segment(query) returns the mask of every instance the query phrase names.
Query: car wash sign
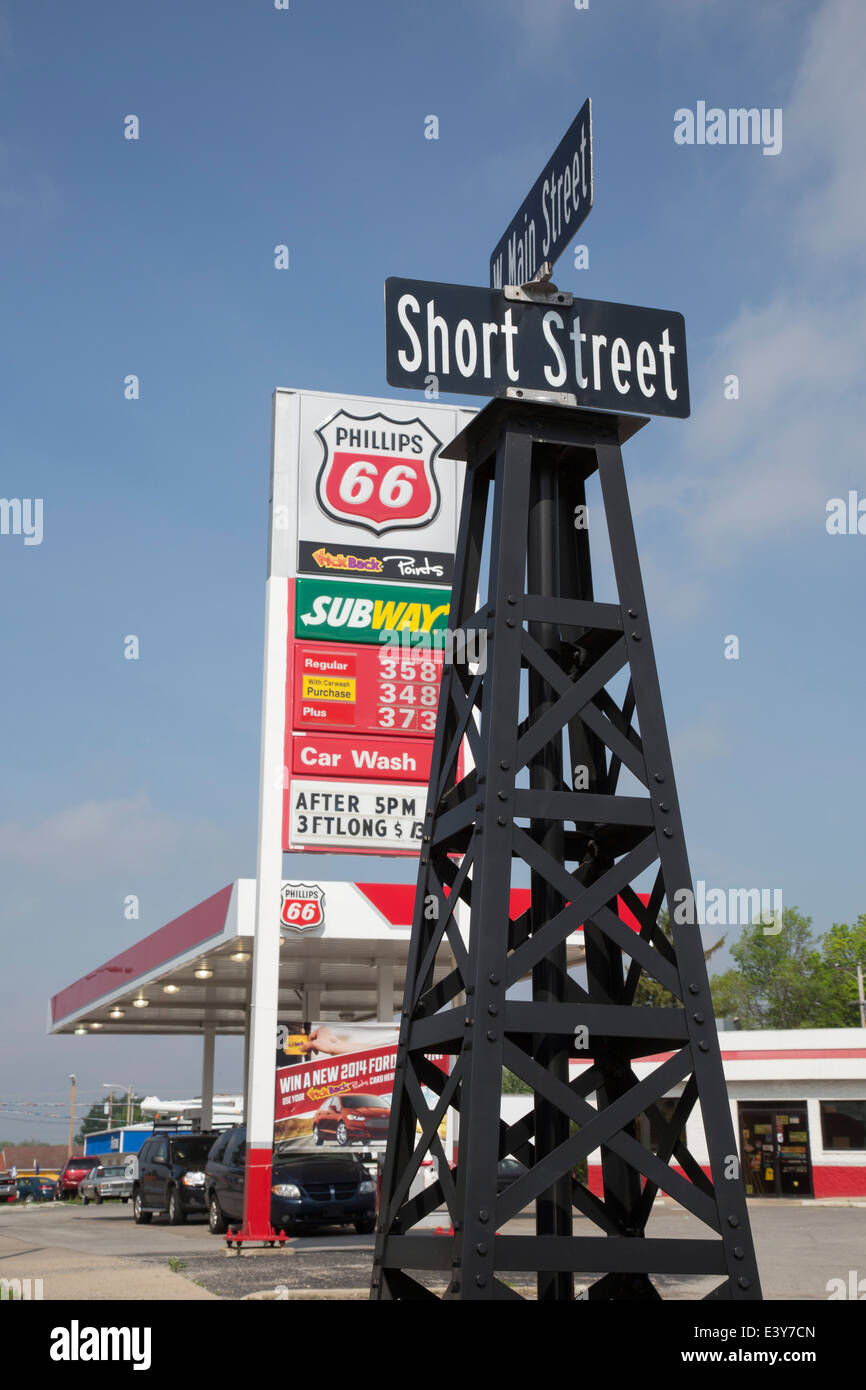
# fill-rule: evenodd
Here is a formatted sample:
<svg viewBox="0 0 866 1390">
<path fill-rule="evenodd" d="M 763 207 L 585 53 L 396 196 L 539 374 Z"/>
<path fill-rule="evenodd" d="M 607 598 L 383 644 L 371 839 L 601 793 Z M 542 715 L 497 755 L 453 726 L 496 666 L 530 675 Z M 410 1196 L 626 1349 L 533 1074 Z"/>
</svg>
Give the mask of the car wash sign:
<svg viewBox="0 0 866 1390">
<path fill-rule="evenodd" d="M 424 812 L 454 568 L 462 466 L 439 459 L 443 448 L 469 421 L 472 411 L 424 401 L 406 402 L 280 390 L 275 394 L 270 575 L 284 596 L 282 616 L 274 599 L 273 642 L 282 648 L 278 676 L 269 681 L 267 699 L 282 697 L 283 765 L 280 789 L 282 850 L 416 855 Z M 290 929 L 305 928 L 304 911 L 314 912 L 298 898 L 283 903 Z"/>
</svg>

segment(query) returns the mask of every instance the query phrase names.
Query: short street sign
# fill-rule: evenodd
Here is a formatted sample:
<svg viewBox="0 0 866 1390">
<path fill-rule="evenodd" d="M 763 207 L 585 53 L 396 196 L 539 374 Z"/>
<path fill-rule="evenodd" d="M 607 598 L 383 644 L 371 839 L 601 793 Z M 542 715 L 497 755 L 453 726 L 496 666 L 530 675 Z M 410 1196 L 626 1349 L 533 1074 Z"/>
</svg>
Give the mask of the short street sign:
<svg viewBox="0 0 866 1390">
<path fill-rule="evenodd" d="M 569 244 L 592 208 L 593 194 L 591 102 L 588 98 L 498 243 L 490 259 L 490 285 L 497 289 L 507 285 L 521 285 L 533 278 L 545 261 L 552 265 Z"/>
<path fill-rule="evenodd" d="M 509 388 L 573 395 L 580 406 L 602 410 L 643 413 L 684 418 L 690 414 L 684 319 L 680 313 L 607 302 L 575 299 L 570 306 L 508 300 L 502 292 L 483 288 L 389 278 L 385 284 L 387 381 L 393 386 L 490 396 L 505 395 Z"/>
</svg>

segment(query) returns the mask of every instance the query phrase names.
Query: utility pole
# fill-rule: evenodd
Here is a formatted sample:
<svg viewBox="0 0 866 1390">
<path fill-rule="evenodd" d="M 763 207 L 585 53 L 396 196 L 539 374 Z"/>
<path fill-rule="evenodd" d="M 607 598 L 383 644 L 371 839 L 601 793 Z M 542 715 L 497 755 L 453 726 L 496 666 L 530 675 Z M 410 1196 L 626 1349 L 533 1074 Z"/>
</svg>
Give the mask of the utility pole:
<svg viewBox="0 0 866 1390">
<path fill-rule="evenodd" d="M 857 962 L 857 971 L 858 996 L 860 1015 L 860 1027 L 866 1029 L 866 997 L 864 997 L 864 980 L 862 963 Z"/>
<path fill-rule="evenodd" d="M 76 1076 L 70 1073 L 70 1080 L 72 1084 L 71 1095 L 67 1158 L 71 1158 L 73 1151 L 74 1123 L 75 1100 L 76 1088 Z"/>
</svg>

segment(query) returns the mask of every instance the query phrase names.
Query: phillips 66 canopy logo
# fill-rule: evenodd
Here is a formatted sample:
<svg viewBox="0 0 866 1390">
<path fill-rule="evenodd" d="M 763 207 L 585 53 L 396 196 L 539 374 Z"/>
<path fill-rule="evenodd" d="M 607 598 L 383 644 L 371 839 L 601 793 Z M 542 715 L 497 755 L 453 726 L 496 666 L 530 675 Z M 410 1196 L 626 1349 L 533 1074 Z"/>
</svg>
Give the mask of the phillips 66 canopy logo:
<svg viewBox="0 0 866 1390">
<path fill-rule="evenodd" d="M 440 507 L 440 491 L 432 463 L 442 443 L 422 420 L 395 421 L 380 413 L 364 417 L 354 416 L 342 409 L 316 430 L 325 454 L 316 482 L 317 501 L 328 517 L 382 535 L 388 531 L 425 526 L 436 517 Z"/>
<path fill-rule="evenodd" d="M 287 883 L 282 886 L 281 899 L 281 926 L 283 930 L 292 930 L 301 934 L 324 924 L 324 892 L 319 886 L 302 883 Z"/>
</svg>

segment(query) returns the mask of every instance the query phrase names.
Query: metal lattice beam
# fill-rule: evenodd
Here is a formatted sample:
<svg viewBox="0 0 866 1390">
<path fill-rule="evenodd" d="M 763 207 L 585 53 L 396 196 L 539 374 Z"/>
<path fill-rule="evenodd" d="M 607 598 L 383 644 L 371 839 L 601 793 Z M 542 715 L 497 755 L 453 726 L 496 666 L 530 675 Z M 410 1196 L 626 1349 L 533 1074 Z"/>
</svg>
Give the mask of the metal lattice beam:
<svg viewBox="0 0 866 1390">
<path fill-rule="evenodd" d="M 575 1274 L 584 1276 L 590 1299 L 659 1298 L 654 1276 L 725 1276 L 707 1297 L 755 1299 L 761 1295 L 698 926 L 673 922 L 670 939 L 658 926 L 659 913 L 691 880 L 619 446 L 646 421 L 499 399 L 477 416 L 444 456 L 465 458 L 467 467 L 450 626 L 487 642 L 480 665 L 454 654 L 443 674 L 408 967 L 371 1296 L 380 1299 L 496 1299 L 520 1297 L 501 1276 L 533 1271 L 540 1300 L 572 1300 Z M 589 529 L 574 524 L 586 507 L 586 480 L 597 470 L 617 591 L 615 604 L 594 598 Z M 700 1239 L 647 1238 L 647 1224 L 661 1191 L 704 1226 Z M 531 1108 L 513 1125 L 499 1117 L 504 1068 L 529 1085 Z M 586 986 L 566 972 L 566 941 L 580 925 L 585 935 Z M 438 1130 L 449 1108 L 459 1117 L 459 1161 L 449 1170 Z M 637 984 L 647 976 L 671 992 L 673 1007 L 635 1006 Z M 683 1135 L 699 1113 L 707 1139 L 709 1174 L 698 1164 Z M 531 881 L 531 906 L 515 920 L 508 913 L 515 870 Z M 600 1149 L 603 1191 L 594 1193 L 575 1174 L 576 1166 Z M 499 1194 L 496 1165 L 510 1154 L 528 1171 Z M 412 1181 L 428 1156 L 437 1161 L 438 1181 L 410 1198 Z M 535 1235 L 501 1229 L 534 1204 Z M 447 941 L 455 966 L 434 984 L 435 954 Z M 432 1235 L 423 1222 L 444 1205 L 449 1235 Z M 603 1238 L 573 1235 L 573 1212 L 587 1216 Z M 475 765 L 458 780 L 458 753 L 465 739 Z M 531 979 L 531 1000 L 508 998 L 512 985 Z M 619 792 L 623 767 L 638 782 L 638 795 Z M 647 903 L 633 885 L 656 866 Z M 490 560 L 482 577 L 482 549 L 489 521 Z M 443 1053 L 451 1057 L 450 1075 L 429 1059 Z M 643 1141 L 648 1123 L 655 1126 L 655 1150 Z M 622 920 L 620 903 L 634 915 L 637 931 Z M 625 684 L 619 701 L 607 687 Z M 575 1058 L 587 1065 L 570 1076 Z"/>
</svg>

